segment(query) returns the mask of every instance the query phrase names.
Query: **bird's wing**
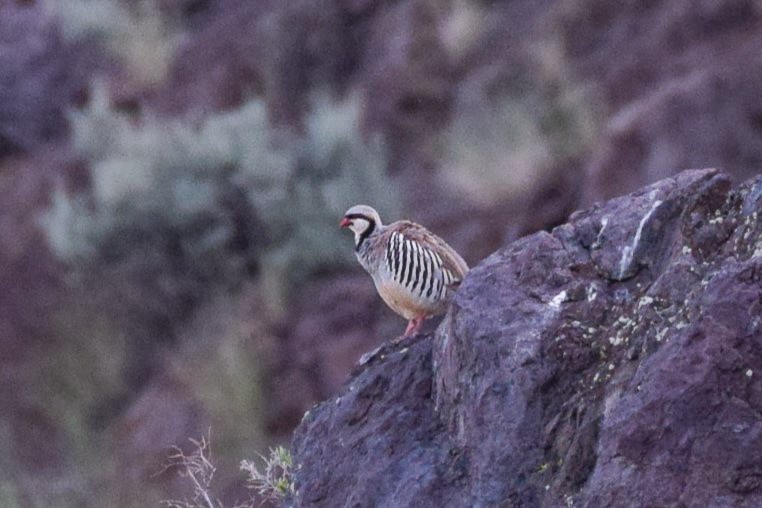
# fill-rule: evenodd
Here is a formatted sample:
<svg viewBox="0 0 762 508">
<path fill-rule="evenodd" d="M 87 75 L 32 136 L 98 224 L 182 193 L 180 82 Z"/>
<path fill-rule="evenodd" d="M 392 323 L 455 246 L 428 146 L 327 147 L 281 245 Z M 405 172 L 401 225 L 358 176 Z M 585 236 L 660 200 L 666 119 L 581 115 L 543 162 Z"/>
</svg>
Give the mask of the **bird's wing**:
<svg viewBox="0 0 762 508">
<path fill-rule="evenodd" d="M 390 225 L 390 229 L 417 243 L 421 246 L 435 253 L 441 258 L 443 263 L 442 268 L 450 273 L 451 285 L 455 286 L 464 278 L 469 269 L 467 264 L 459 254 L 442 239 L 428 230 L 424 227 L 418 224 L 408 221 L 399 221 Z"/>
</svg>

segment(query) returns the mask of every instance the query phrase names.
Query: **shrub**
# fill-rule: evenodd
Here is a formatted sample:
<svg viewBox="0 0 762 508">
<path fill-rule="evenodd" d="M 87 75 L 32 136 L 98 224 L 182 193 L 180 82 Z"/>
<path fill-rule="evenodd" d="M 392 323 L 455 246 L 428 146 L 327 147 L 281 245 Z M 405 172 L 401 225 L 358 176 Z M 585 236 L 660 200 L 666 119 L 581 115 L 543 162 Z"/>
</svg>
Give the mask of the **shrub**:
<svg viewBox="0 0 762 508">
<path fill-rule="evenodd" d="M 224 508 L 223 504 L 214 494 L 213 483 L 217 467 L 212 463 L 210 433 L 198 440 L 190 438 L 191 452 L 185 452 L 181 447 L 174 447 L 167 466 L 177 468 L 179 476 L 187 479 L 192 495 L 182 500 L 166 500 L 161 503 L 169 508 Z M 240 469 L 247 474 L 248 487 L 257 493 L 262 501 L 280 502 L 294 495 L 293 472 L 293 463 L 290 451 L 282 446 L 270 449 L 269 457 L 260 456 L 264 469 L 260 469 L 254 462 L 245 460 L 241 462 Z M 253 496 L 249 501 L 236 503 L 232 508 L 252 508 L 258 504 Z"/>
<path fill-rule="evenodd" d="M 96 88 L 89 106 L 71 115 L 74 149 L 91 168 L 92 192 L 71 195 L 59 188 L 55 191 L 51 207 L 42 220 L 50 244 L 57 255 L 77 268 L 94 264 L 117 269 L 120 275 L 132 280 L 151 274 L 159 280 L 146 281 L 176 299 L 194 300 L 212 289 L 230 289 L 247 276 L 260 270 L 275 302 L 281 302 L 291 288 L 318 270 L 335 267 L 350 260 L 351 252 L 336 225 L 338 218 L 351 203 L 382 197 L 374 203 L 383 211 L 394 207 L 394 200 L 388 197 L 383 146 L 378 141 L 364 142 L 359 135 L 360 103 L 354 97 L 338 103 L 322 95 L 316 98 L 303 136 L 276 130 L 269 125 L 264 104 L 255 98 L 233 111 L 214 114 L 196 123 L 187 121 L 162 119 L 146 114 L 133 119 L 111 108 L 103 88 Z"/>
<path fill-rule="evenodd" d="M 294 495 L 295 491 L 293 476 L 293 461 L 290 451 L 282 446 L 270 449 L 269 457 L 260 456 L 264 469 L 260 470 L 254 462 L 245 460 L 241 462 L 241 469 L 248 474 L 249 487 L 254 490 L 263 498 L 275 502 L 282 501 Z"/>
<path fill-rule="evenodd" d="M 216 468 L 211 461 L 211 448 L 210 439 L 208 435 L 198 440 L 190 438 L 189 440 L 193 447 L 191 452 L 187 453 L 181 448 L 176 446 L 169 458 L 169 466 L 178 468 L 180 476 L 188 479 L 193 493 L 191 499 L 181 500 L 166 500 L 161 503 L 169 508 L 211 508 L 222 507 L 221 502 L 215 498 L 211 488 L 215 474 Z"/>
</svg>

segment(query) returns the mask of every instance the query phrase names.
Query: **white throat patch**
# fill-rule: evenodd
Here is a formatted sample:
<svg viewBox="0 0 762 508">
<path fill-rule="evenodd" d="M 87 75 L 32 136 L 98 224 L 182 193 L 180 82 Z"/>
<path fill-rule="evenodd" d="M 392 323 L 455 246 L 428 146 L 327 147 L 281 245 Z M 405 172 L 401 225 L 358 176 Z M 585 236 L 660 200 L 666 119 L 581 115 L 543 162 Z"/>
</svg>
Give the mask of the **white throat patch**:
<svg viewBox="0 0 762 508">
<path fill-rule="evenodd" d="M 362 234 L 370 227 L 370 223 L 367 219 L 357 218 L 353 220 L 351 228 L 354 234 L 355 246 L 359 244 Z"/>
</svg>

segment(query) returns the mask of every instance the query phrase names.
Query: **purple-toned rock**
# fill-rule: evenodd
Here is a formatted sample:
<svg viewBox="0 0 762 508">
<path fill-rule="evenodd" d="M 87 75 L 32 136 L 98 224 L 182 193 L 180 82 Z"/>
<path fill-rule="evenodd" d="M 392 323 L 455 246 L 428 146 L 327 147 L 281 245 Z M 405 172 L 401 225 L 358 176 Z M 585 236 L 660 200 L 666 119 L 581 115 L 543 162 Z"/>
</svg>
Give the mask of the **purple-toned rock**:
<svg viewBox="0 0 762 508">
<path fill-rule="evenodd" d="M 42 2 L 0 2 L 0 158 L 30 153 L 47 143 L 61 140 L 67 132 L 66 114 L 68 110 L 83 102 L 87 95 L 87 88 L 96 71 L 104 72 L 112 67 L 92 44 L 64 41 L 54 20 L 48 14 Z"/>
<path fill-rule="evenodd" d="M 297 506 L 591 506 L 758 506 L 762 505 L 762 221 L 762 176 L 733 189 L 727 176 L 714 170 L 694 170 L 574 215 L 566 225 L 521 239 L 488 257 L 470 272 L 436 334 L 415 337 L 411 343 L 385 347 L 356 373 L 338 396 L 310 410 L 299 427 L 293 442 Z"/>
</svg>

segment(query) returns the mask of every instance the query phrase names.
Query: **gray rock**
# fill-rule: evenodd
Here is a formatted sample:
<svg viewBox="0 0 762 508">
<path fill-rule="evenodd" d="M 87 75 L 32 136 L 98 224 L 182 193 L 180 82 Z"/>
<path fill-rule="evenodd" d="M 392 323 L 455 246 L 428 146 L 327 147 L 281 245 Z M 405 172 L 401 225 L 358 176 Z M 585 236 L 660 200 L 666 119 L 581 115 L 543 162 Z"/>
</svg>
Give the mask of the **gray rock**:
<svg viewBox="0 0 762 508">
<path fill-rule="evenodd" d="M 551 233 L 536 233 L 501 249 L 472 269 L 436 334 L 416 336 L 410 343 L 385 347 L 357 371 L 338 396 L 311 409 L 298 428 L 293 443 L 297 506 L 549 506 L 761 506 L 762 502 L 762 252 L 760 212 L 762 205 L 762 176 L 733 189 L 727 177 L 715 170 L 694 170 L 577 214 Z"/>
</svg>

